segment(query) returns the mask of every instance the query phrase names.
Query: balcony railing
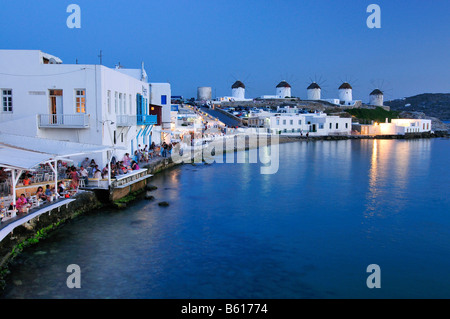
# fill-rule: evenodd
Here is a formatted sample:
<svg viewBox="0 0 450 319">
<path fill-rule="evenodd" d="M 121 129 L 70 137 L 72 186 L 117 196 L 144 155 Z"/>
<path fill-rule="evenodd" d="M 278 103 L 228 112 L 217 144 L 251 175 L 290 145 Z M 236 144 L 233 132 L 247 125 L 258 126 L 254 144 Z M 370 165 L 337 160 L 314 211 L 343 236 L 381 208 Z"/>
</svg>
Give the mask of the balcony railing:
<svg viewBox="0 0 450 319">
<path fill-rule="evenodd" d="M 157 115 L 137 115 L 137 125 L 153 125 L 157 124 Z"/>
<path fill-rule="evenodd" d="M 136 125 L 137 121 L 137 119 L 135 115 L 117 115 L 116 118 L 116 122 L 118 127 L 125 127 L 132 126 Z"/>
<path fill-rule="evenodd" d="M 38 114 L 38 124 L 39 128 L 89 128 L 89 124 L 90 114 Z"/>
</svg>

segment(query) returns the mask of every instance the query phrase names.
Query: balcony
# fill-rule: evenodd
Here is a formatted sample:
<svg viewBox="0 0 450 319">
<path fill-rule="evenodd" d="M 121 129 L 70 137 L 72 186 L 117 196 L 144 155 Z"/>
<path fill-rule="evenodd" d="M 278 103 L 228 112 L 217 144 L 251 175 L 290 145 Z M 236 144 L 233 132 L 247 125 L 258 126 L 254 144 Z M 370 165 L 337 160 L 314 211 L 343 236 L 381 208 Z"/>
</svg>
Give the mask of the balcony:
<svg viewBox="0 0 450 319">
<path fill-rule="evenodd" d="M 157 115 L 137 115 L 137 125 L 156 125 L 157 123 Z"/>
<path fill-rule="evenodd" d="M 61 129 L 70 128 L 81 129 L 85 128 L 89 128 L 90 115 L 88 114 L 38 114 L 38 127 L 41 128 L 63 128 Z"/>
<path fill-rule="evenodd" d="M 117 127 L 127 127 L 136 125 L 137 121 L 137 120 L 136 116 L 132 115 L 117 115 L 116 118 L 116 123 Z"/>
</svg>

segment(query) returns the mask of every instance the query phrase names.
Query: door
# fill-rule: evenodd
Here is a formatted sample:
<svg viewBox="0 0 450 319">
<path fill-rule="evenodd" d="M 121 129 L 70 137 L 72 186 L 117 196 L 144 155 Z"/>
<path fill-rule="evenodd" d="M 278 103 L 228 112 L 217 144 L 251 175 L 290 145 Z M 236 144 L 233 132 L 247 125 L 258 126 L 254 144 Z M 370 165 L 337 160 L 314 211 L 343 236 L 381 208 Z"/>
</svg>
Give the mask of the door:
<svg viewBox="0 0 450 319">
<path fill-rule="evenodd" d="M 63 91 L 61 90 L 50 90 L 49 94 L 50 98 L 50 110 L 49 123 L 52 124 L 63 124 Z"/>
</svg>

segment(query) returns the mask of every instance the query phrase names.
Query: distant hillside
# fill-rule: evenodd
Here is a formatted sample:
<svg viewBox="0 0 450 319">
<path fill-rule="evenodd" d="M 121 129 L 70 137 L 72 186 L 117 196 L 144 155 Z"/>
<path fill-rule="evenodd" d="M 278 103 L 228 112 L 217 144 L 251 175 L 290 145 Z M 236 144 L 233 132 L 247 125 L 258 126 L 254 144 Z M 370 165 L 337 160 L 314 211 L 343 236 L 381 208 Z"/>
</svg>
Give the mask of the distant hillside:
<svg viewBox="0 0 450 319">
<path fill-rule="evenodd" d="M 450 121 L 450 94 L 432 94 L 428 93 L 426 94 L 422 94 L 411 97 L 389 101 L 386 101 L 384 104 L 391 107 L 391 110 L 396 111 L 419 112 L 424 112 L 427 116 L 439 118 L 441 120 L 446 121 Z"/>
<path fill-rule="evenodd" d="M 385 122 L 386 118 L 390 120 L 394 118 L 398 118 L 401 112 L 395 111 L 387 111 L 380 107 L 375 108 L 377 109 L 367 109 L 361 108 L 349 109 L 345 110 L 345 111 L 358 119 L 360 124 L 369 124 L 373 121 L 380 122 Z"/>
</svg>

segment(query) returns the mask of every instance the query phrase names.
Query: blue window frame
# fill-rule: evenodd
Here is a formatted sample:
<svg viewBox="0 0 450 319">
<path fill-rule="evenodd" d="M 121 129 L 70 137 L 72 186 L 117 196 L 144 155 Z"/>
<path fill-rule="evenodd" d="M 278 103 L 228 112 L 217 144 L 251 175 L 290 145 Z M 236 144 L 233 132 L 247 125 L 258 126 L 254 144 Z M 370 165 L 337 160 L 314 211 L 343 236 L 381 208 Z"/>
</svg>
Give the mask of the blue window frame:
<svg viewBox="0 0 450 319">
<path fill-rule="evenodd" d="M 161 95 L 161 103 L 162 105 L 166 105 L 167 103 L 167 95 Z"/>
</svg>

